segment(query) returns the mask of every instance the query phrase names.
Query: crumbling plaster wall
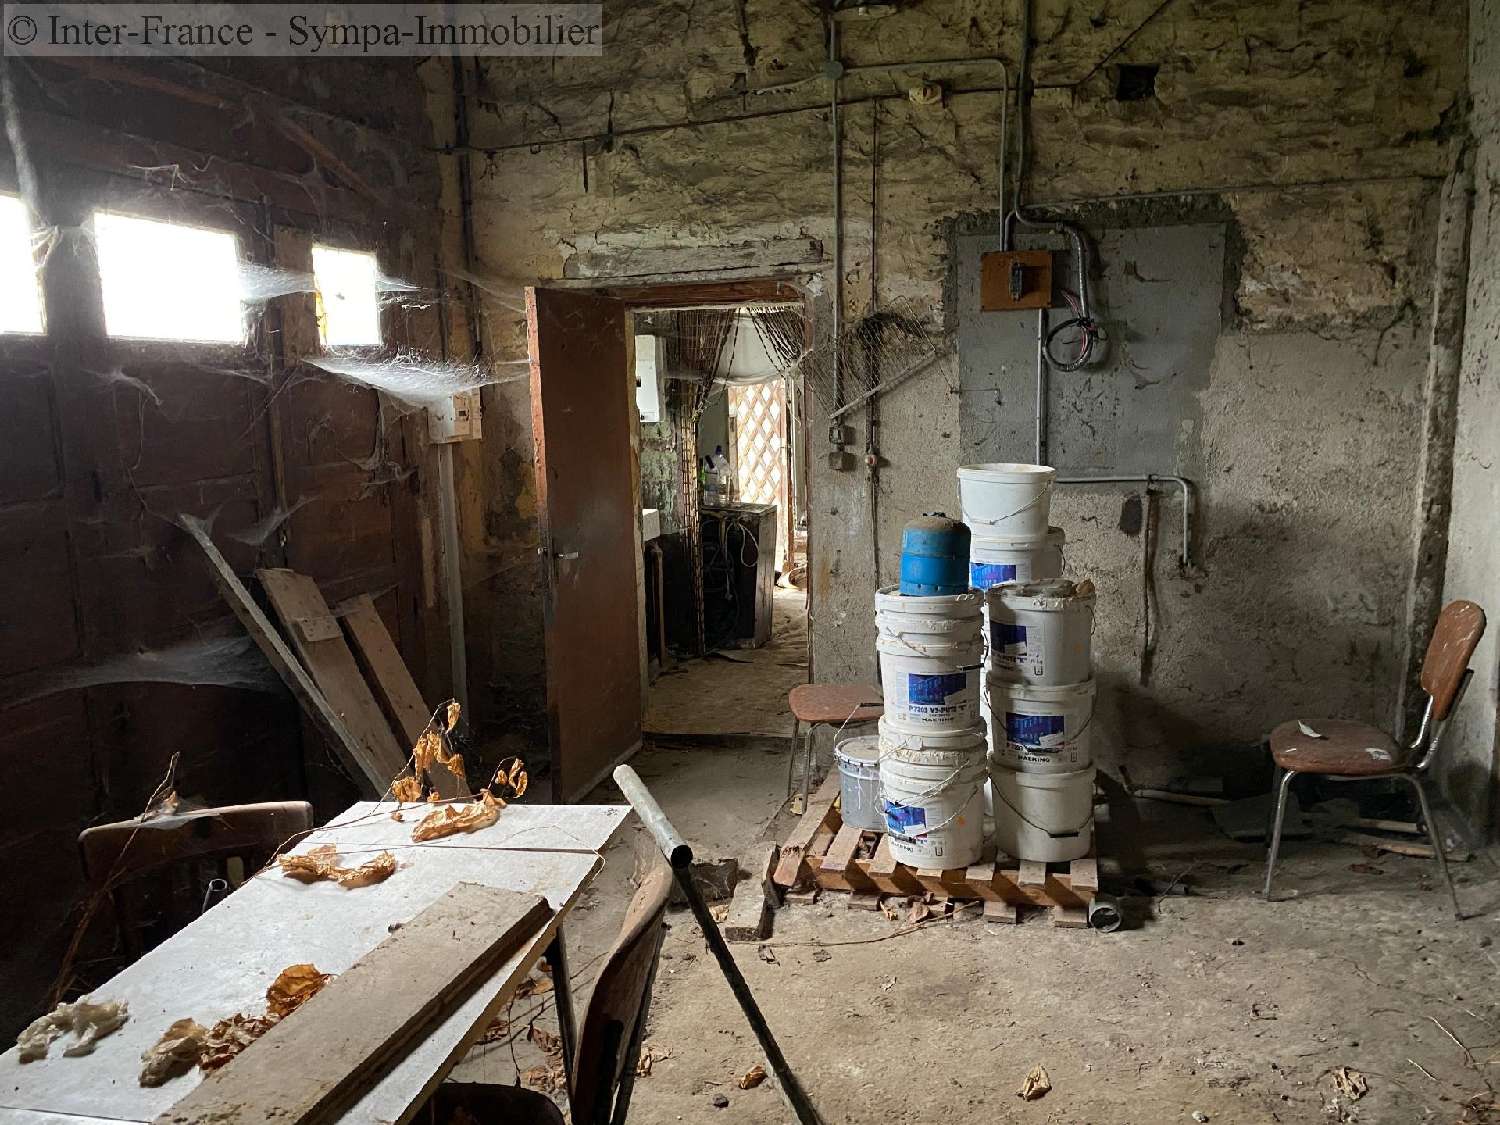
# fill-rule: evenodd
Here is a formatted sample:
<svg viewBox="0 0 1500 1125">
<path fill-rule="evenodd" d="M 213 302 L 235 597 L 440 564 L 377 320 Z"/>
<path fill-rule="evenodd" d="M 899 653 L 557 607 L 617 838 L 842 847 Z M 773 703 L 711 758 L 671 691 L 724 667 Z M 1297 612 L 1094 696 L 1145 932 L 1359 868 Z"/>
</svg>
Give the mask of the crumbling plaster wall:
<svg viewBox="0 0 1500 1125">
<path fill-rule="evenodd" d="M 1278 718 L 1316 707 L 1387 721 L 1401 671 L 1417 431 L 1420 425 L 1435 203 L 1463 106 L 1465 13 L 1461 0 L 1392 7 L 1381 0 L 1257 3 L 1036 0 L 1030 199 L 1064 217 L 1119 210 L 1117 222 L 1157 225 L 1215 214 L 1227 225 L 1233 291 L 1190 439 L 1202 471 L 1196 571 L 1175 570 L 1176 502 L 1163 498 L 1156 576 L 1160 598 L 1154 676 L 1140 687 L 1141 544 L 1120 532 L 1120 490 L 1068 494 L 1057 503 L 1075 569 L 1098 577 L 1109 608 L 1101 623 L 1099 662 L 1114 759 L 1128 749 L 1139 777 L 1182 765 L 1147 753 L 1254 741 Z M 828 84 L 820 79 L 764 95 L 757 89 L 818 76 L 826 49 L 822 26 L 805 6 L 773 0 L 640 0 L 606 3 L 608 49 L 601 59 L 489 61 L 472 112 L 478 258 L 490 277 L 557 280 L 593 253 L 640 247 L 735 246 L 811 237 L 825 250 L 822 264 L 781 269 L 768 249 L 762 273 L 801 273 L 820 334 L 829 323 L 833 234 Z M 955 233 L 996 216 L 1001 66 L 985 60 L 850 72 L 842 83 L 845 312 L 901 297 L 919 299 L 951 328 L 950 261 Z M 916 512 L 954 505 L 960 410 L 957 364 L 951 357 L 881 401 L 875 516 L 867 474 L 828 471 L 821 423 L 812 434 L 813 669 L 820 681 L 874 675 L 872 591 L 895 575 L 901 525 Z M 1021 33 L 1017 0 L 924 0 L 891 17 L 842 24 L 839 54 L 849 67 L 999 55 L 1016 71 Z M 525 389 L 506 388 L 492 396 L 483 459 L 492 466 L 528 450 Z M 518 471 L 487 502 L 486 526 L 518 545 L 534 542 L 530 482 Z M 1154 97 L 1124 103 L 1114 98 L 1119 64 L 1159 65 Z M 495 351 L 524 356 L 524 338 L 507 302 L 489 306 Z M 916 105 L 905 92 L 924 78 L 944 83 L 941 105 Z M 540 660 L 539 608 L 525 640 Z"/>
<path fill-rule="evenodd" d="M 1446 737 L 1446 753 L 1439 759 L 1445 790 L 1474 826 L 1494 823 L 1497 739 L 1497 669 L 1500 662 L 1500 472 L 1500 260 L 1500 1 L 1473 0 L 1470 7 L 1470 91 L 1473 101 L 1470 120 L 1474 181 L 1469 252 L 1469 279 L 1453 463 L 1453 504 L 1444 597 L 1474 599 L 1489 612 L 1490 627 L 1471 665 L 1476 675 Z"/>
</svg>

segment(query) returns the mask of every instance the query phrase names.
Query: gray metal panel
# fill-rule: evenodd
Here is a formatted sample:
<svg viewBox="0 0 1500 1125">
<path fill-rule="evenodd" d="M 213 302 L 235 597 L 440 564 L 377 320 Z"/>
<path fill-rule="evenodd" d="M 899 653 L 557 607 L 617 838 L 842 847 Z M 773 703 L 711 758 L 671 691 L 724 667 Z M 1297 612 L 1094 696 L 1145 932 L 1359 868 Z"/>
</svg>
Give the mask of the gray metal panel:
<svg viewBox="0 0 1500 1125">
<path fill-rule="evenodd" d="M 1107 336 L 1103 361 L 1077 372 L 1048 371 L 1047 461 L 1065 474 L 1085 475 L 1190 472 L 1184 460 L 1200 418 L 1196 393 L 1206 385 L 1222 320 L 1225 230 L 1219 224 L 1109 230 L 1097 237 L 1093 303 Z M 1037 313 L 982 312 L 979 308 L 980 255 L 999 248 L 999 236 L 971 236 L 958 239 L 958 345 L 961 395 L 960 446 L 964 462 L 1033 460 Z M 1074 289 L 1075 265 L 1071 252 L 1058 258 L 1060 284 Z M 1063 247 L 1061 240 L 1022 238 L 1018 245 Z M 1047 315 L 1053 326 L 1073 314 L 1058 308 Z"/>
</svg>

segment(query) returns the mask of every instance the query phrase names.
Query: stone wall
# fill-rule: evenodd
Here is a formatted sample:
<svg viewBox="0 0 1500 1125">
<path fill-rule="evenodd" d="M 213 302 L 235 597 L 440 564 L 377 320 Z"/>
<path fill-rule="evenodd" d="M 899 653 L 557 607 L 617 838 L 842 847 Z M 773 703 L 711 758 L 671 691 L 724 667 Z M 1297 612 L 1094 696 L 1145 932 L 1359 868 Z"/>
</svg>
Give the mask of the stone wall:
<svg viewBox="0 0 1500 1125">
<path fill-rule="evenodd" d="M 1465 13 L 1461 0 L 1434 0 L 1419 11 L 1374 0 L 1270 3 L 1036 0 L 1028 201 L 1095 229 L 1213 221 L 1225 229 L 1224 315 L 1208 371 L 1195 373 L 1183 412 L 1198 420 L 1167 455 L 1195 465 L 1198 505 L 1194 568 L 1178 570 L 1176 500 L 1160 497 L 1156 547 L 1122 529 L 1122 488 L 1067 492 L 1057 504 L 1073 570 L 1094 575 L 1104 594 L 1098 650 L 1106 763 L 1130 762 L 1133 777 L 1256 768 L 1253 755 L 1221 752 L 1257 740 L 1279 718 L 1326 709 L 1382 722 L 1392 719 L 1403 667 L 1413 517 L 1438 196 L 1462 125 Z M 804 283 L 819 334 L 829 331 L 834 231 L 825 31 L 806 6 L 774 0 L 638 0 L 606 4 L 609 46 L 602 59 L 493 61 L 472 106 L 478 254 L 487 277 L 530 280 L 588 276 L 600 262 L 701 260 L 719 247 L 727 276 L 794 275 Z M 1022 31 L 1017 0 L 925 0 L 894 15 L 840 25 L 843 230 L 845 313 L 907 297 L 953 328 L 956 240 L 995 231 L 1002 59 L 1014 82 Z M 895 576 L 900 528 L 914 513 L 954 504 L 962 413 L 958 362 L 951 356 L 880 402 L 878 479 L 827 470 L 822 422 L 813 428 L 811 511 L 813 671 L 820 681 L 874 675 L 872 591 Z M 480 472 L 511 466 L 485 499 L 484 550 L 523 549 L 533 538 L 529 476 L 515 462 L 529 452 L 525 388 L 502 388 L 490 397 Z M 509 300 L 489 306 L 494 350 L 525 354 Z M 540 610 L 517 601 L 509 612 L 529 614 L 516 641 L 540 655 Z M 1154 626 L 1143 678 L 1143 585 L 1155 590 Z M 618 269 L 638 281 L 686 278 L 660 265 Z M 942 84 L 942 100 L 925 106 L 907 95 L 924 81 Z M 798 260 L 791 246 L 821 246 L 821 261 Z M 866 418 L 856 416 L 855 450 L 864 450 Z"/>
<path fill-rule="evenodd" d="M 1490 628 L 1472 664 L 1476 676 L 1447 736 L 1446 750 L 1440 761 L 1445 790 L 1474 826 L 1493 825 L 1497 734 L 1497 666 L 1500 662 L 1500 537 L 1497 533 L 1497 515 L 1500 511 L 1500 328 L 1500 132 L 1500 4 L 1493 0 L 1473 0 L 1470 7 L 1470 90 L 1473 101 L 1470 123 L 1474 182 L 1469 250 L 1469 279 L 1453 464 L 1453 503 L 1445 597 L 1475 599 L 1489 612 Z"/>
</svg>

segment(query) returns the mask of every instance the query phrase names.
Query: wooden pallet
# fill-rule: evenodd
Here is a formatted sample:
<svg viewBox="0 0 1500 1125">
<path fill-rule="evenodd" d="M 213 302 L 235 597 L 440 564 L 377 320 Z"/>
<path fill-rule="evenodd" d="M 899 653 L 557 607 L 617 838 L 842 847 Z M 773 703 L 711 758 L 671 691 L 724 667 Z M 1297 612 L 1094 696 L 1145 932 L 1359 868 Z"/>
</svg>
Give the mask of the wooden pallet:
<svg viewBox="0 0 1500 1125">
<path fill-rule="evenodd" d="M 887 836 L 843 824 L 838 808 L 839 778 L 836 771 L 826 779 L 782 847 L 772 882 L 785 890 L 845 892 L 871 900 L 881 895 L 913 896 L 931 893 L 937 899 L 960 901 L 982 900 L 985 919 L 994 922 L 1018 922 L 1023 907 L 1049 908 L 1054 926 L 1086 927 L 1088 908 L 1098 891 L 1097 859 L 1093 856 L 1058 864 L 1014 860 L 1004 856 L 968 867 L 943 870 L 912 868 L 891 858 Z"/>
</svg>

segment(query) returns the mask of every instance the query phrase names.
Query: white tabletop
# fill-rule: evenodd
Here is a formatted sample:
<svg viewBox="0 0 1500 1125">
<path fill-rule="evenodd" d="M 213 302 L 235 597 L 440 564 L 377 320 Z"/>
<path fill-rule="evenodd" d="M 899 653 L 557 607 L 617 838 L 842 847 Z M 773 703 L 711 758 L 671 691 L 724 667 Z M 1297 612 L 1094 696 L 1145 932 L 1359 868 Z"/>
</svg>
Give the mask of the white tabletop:
<svg viewBox="0 0 1500 1125">
<path fill-rule="evenodd" d="M 0 1059 L 0 1119 L 35 1125 L 150 1121 L 181 1099 L 202 1079 L 196 1069 L 153 1090 L 138 1085 L 142 1054 L 178 1018 L 189 1017 L 206 1026 L 237 1012 L 261 1014 L 266 988 L 287 965 L 308 961 L 324 972 L 341 973 L 388 936 L 393 923 L 408 921 L 460 881 L 543 895 L 556 912 L 546 927 L 494 972 L 463 1004 L 403 1059 L 343 1118 L 357 1125 L 388 1125 L 406 1120 L 451 1066 L 457 1062 L 543 953 L 569 910 L 604 862 L 598 855 L 629 811 L 628 806 L 511 805 L 495 824 L 478 832 L 413 845 L 410 831 L 426 810 L 407 806 L 402 823 L 389 818 L 396 805 L 365 802 L 354 806 L 292 850 L 301 852 L 330 841 L 356 863 L 384 848 L 396 855 L 398 870 L 382 884 L 349 890 L 328 882 L 302 884 L 269 868 L 91 994 L 94 1000 L 127 1000 L 130 1018 L 122 1028 L 101 1041 L 92 1055 L 66 1059 L 59 1040 L 45 1059 L 20 1065 L 14 1047 Z"/>
</svg>

